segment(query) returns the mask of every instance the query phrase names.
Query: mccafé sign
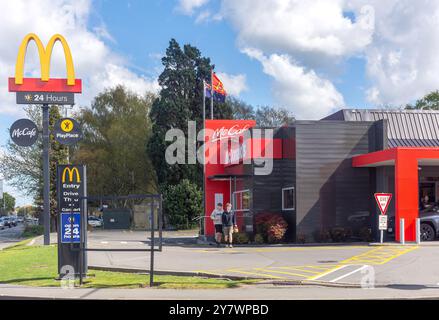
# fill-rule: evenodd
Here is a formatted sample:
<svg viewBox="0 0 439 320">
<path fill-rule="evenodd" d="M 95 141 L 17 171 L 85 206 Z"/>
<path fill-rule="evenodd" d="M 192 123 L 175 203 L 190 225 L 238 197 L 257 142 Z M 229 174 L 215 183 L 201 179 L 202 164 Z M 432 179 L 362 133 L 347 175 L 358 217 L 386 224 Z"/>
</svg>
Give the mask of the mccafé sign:
<svg viewBox="0 0 439 320">
<path fill-rule="evenodd" d="M 241 135 L 251 127 L 247 124 L 242 127 L 241 127 L 237 124 L 229 128 L 222 127 L 214 130 L 214 131 L 211 138 L 211 142 L 219 141 L 220 140 L 227 139 Z"/>
<path fill-rule="evenodd" d="M 10 137 L 13 142 L 19 146 L 26 147 L 32 146 L 36 142 L 38 138 L 38 129 L 36 124 L 32 121 L 28 119 L 20 119 L 13 123 L 10 129 Z"/>
</svg>

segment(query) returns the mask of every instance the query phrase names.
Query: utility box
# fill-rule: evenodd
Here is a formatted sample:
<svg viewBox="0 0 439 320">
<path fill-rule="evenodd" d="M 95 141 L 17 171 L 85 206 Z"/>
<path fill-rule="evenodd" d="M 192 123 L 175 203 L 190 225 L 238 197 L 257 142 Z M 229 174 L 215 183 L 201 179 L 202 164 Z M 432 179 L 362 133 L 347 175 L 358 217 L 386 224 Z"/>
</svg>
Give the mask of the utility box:
<svg viewBox="0 0 439 320">
<path fill-rule="evenodd" d="M 140 230 L 150 230 L 151 228 L 151 205 L 149 204 L 143 204 L 139 205 L 135 205 L 134 208 L 134 212 L 133 217 L 134 221 L 134 228 Z M 156 229 L 158 225 L 158 207 L 155 205 L 153 208 L 154 220 L 154 225 Z"/>
<path fill-rule="evenodd" d="M 103 229 L 109 230 L 110 229 L 131 229 L 131 219 L 132 213 L 130 209 L 124 208 L 115 208 L 113 209 L 104 209 L 103 214 Z"/>
</svg>

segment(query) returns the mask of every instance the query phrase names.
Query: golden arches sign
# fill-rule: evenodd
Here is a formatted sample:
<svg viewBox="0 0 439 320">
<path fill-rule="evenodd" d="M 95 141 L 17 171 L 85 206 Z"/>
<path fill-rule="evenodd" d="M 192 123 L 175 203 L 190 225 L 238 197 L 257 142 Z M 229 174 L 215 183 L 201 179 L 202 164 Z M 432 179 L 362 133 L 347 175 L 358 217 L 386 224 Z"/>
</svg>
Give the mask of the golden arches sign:
<svg viewBox="0 0 439 320">
<path fill-rule="evenodd" d="M 50 71 L 50 62 L 54 45 L 57 41 L 61 42 L 64 52 L 66 62 L 67 78 L 67 84 L 71 86 L 75 85 L 75 72 L 71 52 L 66 40 L 62 35 L 58 34 L 52 36 L 45 49 L 39 37 L 33 33 L 29 33 L 23 40 L 20 46 L 16 63 L 15 80 L 15 84 L 19 85 L 23 84 L 25 58 L 29 42 L 34 41 L 37 47 L 40 59 L 41 71 L 41 80 L 46 82 L 49 81 Z"/>
<path fill-rule="evenodd" d="M 76 173 L 76 183 L 81 183 L 80 173 L 79 172 L 78 168 L 75 167 L 71 168 L 67 167 L 63 170 L 62 177 L 62 183 L 65 183 L 66 181 L 66 177 L 68 174 L 69 178 L 69 182 L 72 183 L 73 181 L 74 176 Z"/>
</svg>

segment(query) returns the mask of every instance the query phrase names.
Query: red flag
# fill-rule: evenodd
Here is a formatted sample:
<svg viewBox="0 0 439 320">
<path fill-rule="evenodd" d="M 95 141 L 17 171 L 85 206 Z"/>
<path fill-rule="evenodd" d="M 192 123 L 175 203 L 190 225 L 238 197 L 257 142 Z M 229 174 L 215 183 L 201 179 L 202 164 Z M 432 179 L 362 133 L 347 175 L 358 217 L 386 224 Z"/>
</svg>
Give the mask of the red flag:
<svg viewBox="0 0 439 320">
<path fill-rule="evenodd" d="M 213 71 L 212 75 L 213 77 L 212 81 L 213 87 L 214 92 L 224 96 L 228 95 L 227 94 L 224 88 L 224 86 L 222 82 Z"/>
</svg>

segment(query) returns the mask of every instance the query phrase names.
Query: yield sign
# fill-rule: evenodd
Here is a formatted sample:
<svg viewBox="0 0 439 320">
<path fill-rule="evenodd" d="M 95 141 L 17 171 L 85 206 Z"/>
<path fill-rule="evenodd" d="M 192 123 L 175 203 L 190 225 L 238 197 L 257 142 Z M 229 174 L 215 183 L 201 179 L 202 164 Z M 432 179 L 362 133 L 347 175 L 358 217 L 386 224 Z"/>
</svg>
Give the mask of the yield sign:
<svg viewBox="0 0 439 320">
<path fill-rule="evenodd" d="M 382 214 L 385 215 L 387 210 L 390 203 L 391 197 L 392 199 L 392 194 L 390 193 L 375 193 L 374 195 L 379 208 Z"/>
</svg>

